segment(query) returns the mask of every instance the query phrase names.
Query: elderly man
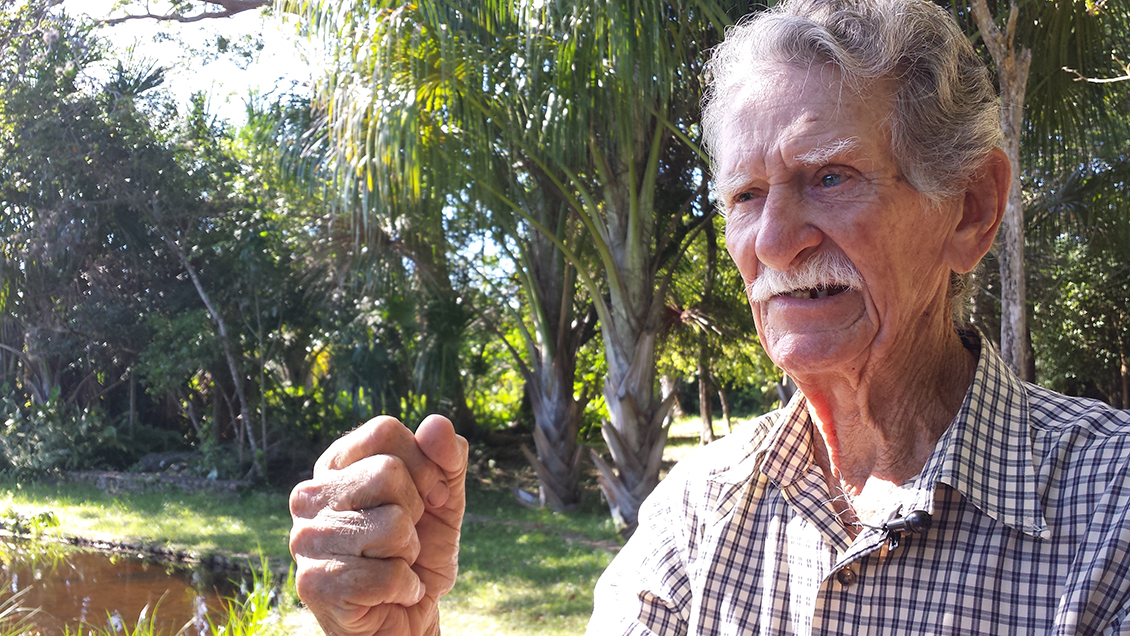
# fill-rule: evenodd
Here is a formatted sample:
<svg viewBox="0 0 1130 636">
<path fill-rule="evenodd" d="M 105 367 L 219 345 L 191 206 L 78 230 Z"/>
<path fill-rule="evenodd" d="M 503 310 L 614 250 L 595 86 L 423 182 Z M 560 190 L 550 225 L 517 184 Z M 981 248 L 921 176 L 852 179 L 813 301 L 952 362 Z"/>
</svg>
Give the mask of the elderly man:
<svg viewBox="0 0 1130 636">
<path fill-rule="evenodd" d="M 1010 165 L 1000 148 L 999 109 L 986 69 L 951 18 L 926 0 L 799 0 L 786 2 L 735 27 L 715 53 L 703 130 L 714 161 L 717 197 L 727 214 L 727 246 L 746 282 L 760 340 L 773 360 L 795 379 L 800 391 L 788 405 L 681 463 L 643 505 L 639 529 L 600 580 L 589 634 L 1130 634 L 1130 416 L 1097 403 L 1060 396 L 1019 381 L 979 334 L 954 326 L 967 300 L 964 281 L 988 250 L 1000 223 L 1010 182 Z M 432 418 L 413 436 L 393 420 L 377 420 L 335 444 L 292 498 L 299 589 L 330 635 L 438 632 L 437 600 L 455 581 L 466 447 L 443 418 Z"/>
</svg>

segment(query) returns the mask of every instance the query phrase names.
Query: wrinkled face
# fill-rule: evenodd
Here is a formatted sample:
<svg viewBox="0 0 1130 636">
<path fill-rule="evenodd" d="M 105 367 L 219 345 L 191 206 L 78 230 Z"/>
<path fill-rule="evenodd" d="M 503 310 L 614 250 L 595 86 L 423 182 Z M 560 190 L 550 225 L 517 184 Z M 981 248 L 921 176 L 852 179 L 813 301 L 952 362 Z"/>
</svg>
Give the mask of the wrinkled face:
<svg viewBox="0 0 1130 636">
<path fill-rule="evenodd" d="M 772 360 L 791 374 L 851 372 L 898 355 L 901 344 L 921 338 L 924 330 L 951 329 L 946 294 L 950 269 L 945 260 L 944 245 L 958 218 L 953 205 L 930 207 L 925 197 L 903 180 L 891 152 L 888 125 L 892 103 L 886 86 L 878 86 L 863 96 L 842 86 L 833 67 L 799 68 L 771 63 L 744 87 L 717 144 L 715 173 L 717 194 L 727 210 L 727 246 L 751 292 L 751 303 L 759 335 Z"/>
</svg>

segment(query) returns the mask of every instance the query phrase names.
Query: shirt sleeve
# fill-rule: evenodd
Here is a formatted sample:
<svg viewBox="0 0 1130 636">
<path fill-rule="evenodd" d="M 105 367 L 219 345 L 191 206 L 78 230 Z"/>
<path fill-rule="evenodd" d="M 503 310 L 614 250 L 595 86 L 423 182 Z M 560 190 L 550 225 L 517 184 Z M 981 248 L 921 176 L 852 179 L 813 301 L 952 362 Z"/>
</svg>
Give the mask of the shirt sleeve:
<svg viewBox="0 0 1130 636">
<path fill-rule="evenodd" d="M 639 525 L 635 533 L 600 578 L 594 593 L 594 610 L 586 632 L 588 636 L 622 635 L 627 636 L 681 636 L 687 634 L 691 591 L 685 560 L 685 543 L 679 540 L 687 527 L 683 505 L 685 501 L 676 482 L 669 477 L 657 487 L 641 507 Z"/>
</svg>

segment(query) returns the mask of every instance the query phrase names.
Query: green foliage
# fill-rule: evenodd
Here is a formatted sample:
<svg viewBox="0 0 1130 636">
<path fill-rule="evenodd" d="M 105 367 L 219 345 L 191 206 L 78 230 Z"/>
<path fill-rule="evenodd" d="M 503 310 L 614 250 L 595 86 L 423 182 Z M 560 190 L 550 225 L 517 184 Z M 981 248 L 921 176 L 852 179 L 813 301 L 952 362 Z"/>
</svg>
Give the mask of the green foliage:
<svg viewBox="0 0 1130 636">
<path fill-rule="evenodd" d="M 37 538 L 41 537 L 45 531 L 59 528 L 60 523 L 54 511 L 47 510 L 31 515 L 22 515 L 11 509 L 9 509 L 0 514 L 0 524 L 10 532 L 21 535 L 30 535 Z"/>
<path fill-rule="evenodd" d="M 239 595 L 225 600 L 223 604 L 223 621 L 218 624 L 208 615 L 207 620 L 210 633 L 228 636 L 265 636 L 285 633 L 282 628 L 276 585 L 267 560 L 260 552 L 260 562 L 258 568 L 252 567 L 252 582 L 242 582 Z"/>
<path fill-rule="evenodd" d="M 1027 211 L 1030 234 L 1029 254 L 1032 309 L 1032 342 L 1036 356 L 1037 378 L 1041 384 L 1062 392 L 1101 399 L 1119 408 L 1130 408 L 1130 268 L 1130 214 L 1127 210 L 1126 193 L 1130 178 L 1130 166 L 1125 146 L 1111 143 L 1105 150 L 1108 159 L 1088 162 L 1058 179 L 1033 183 L 1040 196 L 1034 197 Z"/>
<path fill-rule="evenodd" d="M 23 514 L 12 508 L 7 508 L 0 515 L 0 572 L 7 574 L 14 571 L 23 570 L 33 572 L 38 575 L 52 570 L 63 560 L 65 549 L 59 541 L 61 521 L 53 511 L 47 510 Z"/>
<path fill-rule="evenodd" d="M 326 214 L 319 194 L 298 184 L 280 165 L 276 149 L 286 136 L 305 130 L 309 111 L 288 97 L 273 104 L 262 98 L 249 102 L 249 126 L 237 130 L 211 117 L 201 94 L 182 108 L 163 91 L 164 67 L 131 54 L 120 59 L 106 77 L 92 68 L 109 46 L 97 39 L 97 31 L 51 11 L 37 17 L 55 37 L 12 35 L 18 42 L 0 53 L 0 69 L 9 80 L 0 89 L 0 234 L 0 382 L 42 404 L 54 390 L 67 398 L 64 409 L 105 413 L 105 421 L 116 423 L 126 451 L 115 467 L 127 466 L 145 453 L 187 442 L 205 452 L 203 471 L 239 477 L 257 456 L 285 475 L 307 469 L 317 452 L 341 432 L 378 412 L 395 412 L 410 389 L 414 362 L 440 361 L 431 377 L 424 373 L 419 384 L 430 389 L 445 384 L 433 378 L 459 378 L 458 343 L 432 339 L 411 352 L 412 331 L 423 317 L 414 297 L 385 293 L 361 280 L 373 273 L 352 268 L 361 246 Z M 226 326 L 230 365 L 216 316 L 204 309 L 209 298 Z"/>
<path fill-rule="evenodd" d="M 508 428 L 516 424 L 524 424 L 527 430 L 532 421 L 519 422 L 520 410 L 525 400 L 526 382 L 500 339 L 491 334 L 475 333 L 468 340 L 468 350 L 464 355 L 468 397 L 471 407 L 475 413 L 476 421 L 480 426 L 490 429 Z M 473 345 L 477 350 L 470 350 Z"/>
<path fill-rule="evenodd" d="M 1033 294 L 1033 345 L 1037 355 L 1037 377 L 1041 384 L 1062 392 L 1098 398 L 1122 408 L 1126 406 L 1122 378 L 1130 348 L 1130 262 L 1107 254 L 1094 254 L 1067 237 L 1055 242 L 1050 251 L 1030 261 L 1037 265 L 1032 273 L 1038 293 Z"/>
<path fill-rule="evenodd" d="M 26 596 L 28 587 L 11 594 L 4 594 L 0 601 L 0 636 L 39 636 L 30 621 L 34 614 L 34 610 L 28 610 L 20 605 L 21 597 Z M 10 581 L 0 579 L 0 589 L 11 589 Z"/>
<path fill-rule="evenodd" d="M 79 408 L 65 403 L 55 390 L 44 405 L 34 402 L 21 404 L 9 393 L 0 397 L 0 456 L 5 468 L 19 478 L 39 477 L 60 471 L 102 467 L 113 463 L 114 454 L 122 449 L 115 429 L 105 423 L 97 408 Z"/>
<path fill-rule="evenodd" d="M 703 231 L 700 238 L 690 245 L 673 278 L 670 291 L 672 316 L 668 334 L 660 350 L 658 368 L 660 373 L 679 379 L 684 386 L 698 379 L 704 366 L 715 389 L 722 386 L 735 409 L 734 415 L 758 415 L 771 409 L 777 400 L 775 384 L 783 379 L 783 373 L 774 365 L 760 345 L 740 274 L 725 252 L 724 218 L 715 217 L 709 221 L 715 225 Z M 684 407 L 699 404 L 698 391 L 697 387 L 686 391 Z"/>
<path fill-rule="evenodd" d="M 205 310 L 201 309 L 180 311 L 173 314 L 153 313 L 146 316 L 146 322 L 153 335 L 147 346 L 138 356 L 137 371 L 145 378 L 146 390 L 159 397 L 182 386 L 190 384 L 198 373 L 214 364 L 221 354 L 219 345 Z"/>
</svg>

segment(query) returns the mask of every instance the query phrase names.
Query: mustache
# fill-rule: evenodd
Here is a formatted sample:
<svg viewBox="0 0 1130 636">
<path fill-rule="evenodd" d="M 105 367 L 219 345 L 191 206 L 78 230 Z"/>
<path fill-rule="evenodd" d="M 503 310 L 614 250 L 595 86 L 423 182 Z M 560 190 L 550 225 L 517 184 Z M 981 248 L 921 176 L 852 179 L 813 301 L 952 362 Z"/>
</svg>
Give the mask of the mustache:
<svg viewBox="0 0 1130 636">
<path fill-rule="evenodd" d="M 751 303 L 765 302 L 775 296 L 801 290 L 835 287 L 842 287 L 853 290 L 861 290 L 863 286 L 863 278 L 853 263 L 844 256 L 838 253 L 818 252 L 797 267 L 789 270 L 780 271 L 762 266 L 759 277 L 746 286 L 746 293 Z"/>
</svg>

